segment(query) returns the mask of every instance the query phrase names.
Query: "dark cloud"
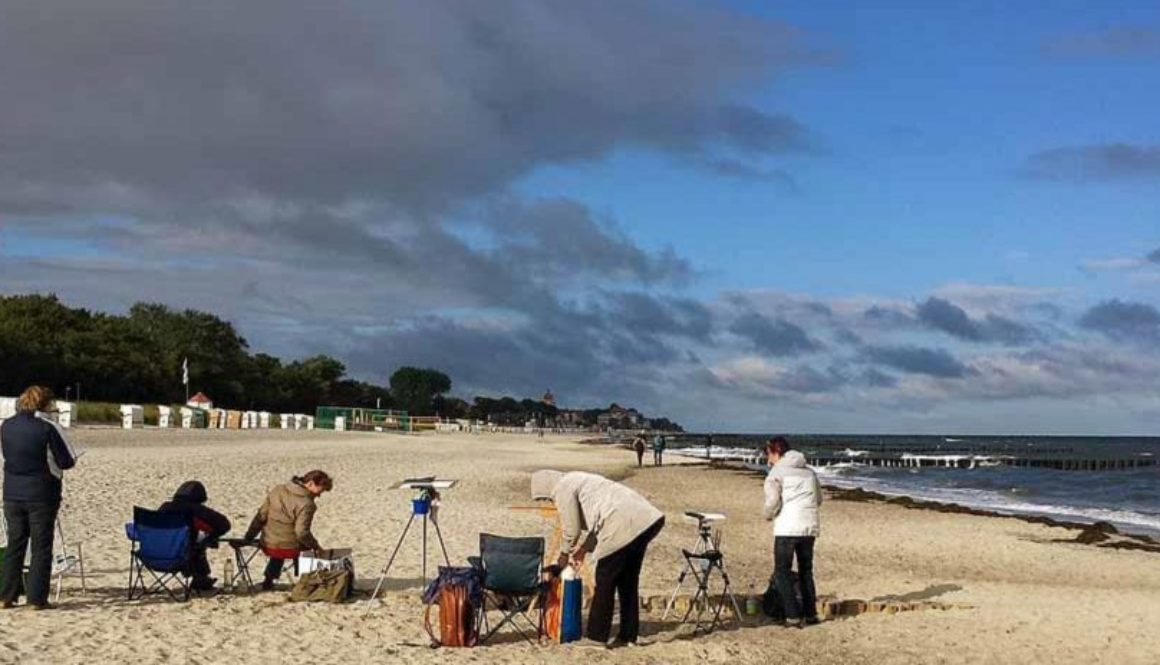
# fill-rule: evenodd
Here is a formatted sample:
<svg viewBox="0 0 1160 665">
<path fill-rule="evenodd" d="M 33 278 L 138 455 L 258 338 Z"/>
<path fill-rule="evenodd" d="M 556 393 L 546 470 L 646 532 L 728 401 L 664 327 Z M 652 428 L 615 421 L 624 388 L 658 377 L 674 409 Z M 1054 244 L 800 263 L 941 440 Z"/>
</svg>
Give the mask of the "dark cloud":
<svg viewBox="0 0 1160 665">
<path fill-rule="evenodd" d="M 1044 42 L 1044 52 L 1052 57 L 1075 58 L 1106 57 L 1160 57 L 1160 32 L 1153 28 L 1137 26 L 1122 26 L 1080 34 L 1057 37 Z"/>
<path fill-rule="evenodd" d="M 1113 339 L 1144 342 L 1160 342 L 1160 310 L 1150 304 L 1122 301 L 1116 298 L 1091 307 L 1079 318 L 1079 326 L 1099 332 Z"/>
<path fill-rule="evenodd" d="M 1146 257 L 1147 260 L 1152 263 L 1160 263 L 1160 248 L 1157 249 L 1149 253 Z"/>
<path fill-rule="evenodd" d="M 864 310 L 862 317 L 865 320 L 879 326 L 890 327 L 905 327 L 913 324 L 914 320 L 910 316 L 903 312 L 893 308 L 889 308 L 878 305 L 873 305 Z"/>
<path fill-rule="evenodd" d="M 286 1 L 163 3 L 17 0 L 5 6 L 0 35 L 0 215 L 6 236 L 66 242 L 74 251 L 52 256 L 0 259 L 0 291 L 59 291 L 70 303 L 117 311 L 140 299 L 211 310 L 233 319 L 259 348 L 290 354 L 333 350 L 357 373 L 378 373 L 386 362 L 426 362 L 447 368 L 468 384 L 534 392 L 553 374 L 576 393 L 582 386 L 619 387 L 657 366 L 694 362 L 697 354 L 672 342 L 702 343 L 712 335 L 712 316 L 702 304 L 668 295 L 620 294 L 617 289 L 676 289 L 698 277 L 694 268 L 670 248 L 642 247 L 610 218 L 569 199 L 520 200 L 512 184 L 540 167 L 600 160 L 618 149 L 644 149 L 702 169 L 711 160 L 760 165 L 773 155 L 817 152 L 817 140 L 799 120 L 740 101 L 787 67 L 818 61 L 799 32 L 785 25 L 701 4 L 638 0 L 588 3 L 496 1 L 485 6 L 440 0 L 415 4 Z"/>
<path fill-rule="evenodd" d="M 897 377 L 887 374 L 876 368 L 868 368 L 862 373 L 860 378 L 862 383 L 872 388 L 883 388 L 888 389 L 896 387 L 898 383 Z"/>
<path fill-rule="evenodd" d="M 497 246 L 492 253 L 499 259 L 520 266 L 520 270 L 545 281 L 568 281 L 580 276 L 610 281 L 634 281 L 649 284 L 659 283 L 682 284 L 692 279 L 694 272 L 688 261 L 679 257 L 670 249 L 654 254 L 644 251 L 619 231 L 611 221 L 598 222 L 587 207 L 576 201 L 565 199 L 550 199 L 531 202 L 510 201 L 492 207 L 485 216 L 485 224 Z"/>
<path fill-rule="evenodd" d="M 1028 327 L 1004 317 L 989 314 L 981 321 L 971 319 L 965 310 L 942 298 L 930 297 L 916 308 L 917 319 L 926 326 L 946 333 L 962 340 L 977 342 L 996 342 L 1008 344 L 1023 344 L 1035 338 L 1035 332 Z"/>
<path fill-rule="evenodd" d="M 1118 143 L 1110 144 L 1057 148 L 1036 153 L 1029 157 L 1023 169 L 1026 175 L 1037 179 L 1074 182 L 1154 179 L 1160 177 L 1160 146 L 1145 146 Z"/>
<path fill-rule="evenodd" d="M 774 356 L 786 356 L 813 352 L 822 349 L 821 343 L 813 339 L 799 326 L 780 318 L 772 320 L 758 313 L 750 312 L 738 317 L 729 327 L 730 332 L 748 341 L 754 349 L 762 353 Z"/>
<path fill-rule="evenodd" d="M 867 346 L 864 350 L 865 356 L 872 362 L 908 373 L 925 375 L 940 378 L 963 378 L 973 371 L 946 350 L 906 345 L 904 346 Z"/>
<path fill-rule="evenodd" d="M 538 165 L 600 158 L 617 146 L 630 144 L 696 158 L 718 147 L 756 156 L 807 149 L 811 140 L 798 120 L 735 103 L 727 95 L 763 80 L 783 66 L 811 60 L 795 32 L 779 24 L 702 7 L 645 0 L 618 3 L 496 2 L 483 6 L 460 2 L 373 3 L 339 0 L 321 12 L 312 2 L 259 0 L 241 6 L 224 2 L 142 4 L 132 0 L 110 0 L 99 7 L 77 0 L 21 0 L 7 5 L 0 29 L 0 84 L 7 102 L 0 107 L 0 195 L 9 209 L 52 208 L 59 200 L 79 209 L 139 210 L 150 205 L 182 205 L 246 195 L 334 204 L 357 200 L 387 201 L 404 210 L 445 210 L 459 201 L 496 191 Z"/>
<path fill-rule="evenodd" d="M 620 292 L 607 295 L 609 324 L 623 327 L 641 334 L 684 337 L 703 342 L 708 341 L 713 329 L 713 314 L 701 303 L 687 298 L 659 297 L 637 292 Z"/>
</svg>

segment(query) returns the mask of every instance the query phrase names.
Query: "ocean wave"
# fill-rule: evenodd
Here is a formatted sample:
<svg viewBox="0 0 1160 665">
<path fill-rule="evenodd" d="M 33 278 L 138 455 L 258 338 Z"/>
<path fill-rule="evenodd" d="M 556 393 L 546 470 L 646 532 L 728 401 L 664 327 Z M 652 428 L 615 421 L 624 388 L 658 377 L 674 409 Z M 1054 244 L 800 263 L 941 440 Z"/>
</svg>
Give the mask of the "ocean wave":
<svg viewBox="0 0 1160 665">
<path fill-rule="evenodd" d="M 971 488 L 927 488 L 897 485 L 886 480 L 864 476 L 855 477 L 839 473 L 826 476 L 826 483 L 847 488 L 859 488 L 889 496 L 905 496 L 918 500 L 944 502 L 1006 514 L 1037 515 L 1088 523 L 1102 521 L 1111 523 L 1128 531 L 1160 534 L 1160 515 L 1120 509 L 1076 506 L 1065 504 L 1035 503 L 1019 500 L 1013 496 L 1015 488 L 1008 492 L 1001 492 Z"/>
</svg>

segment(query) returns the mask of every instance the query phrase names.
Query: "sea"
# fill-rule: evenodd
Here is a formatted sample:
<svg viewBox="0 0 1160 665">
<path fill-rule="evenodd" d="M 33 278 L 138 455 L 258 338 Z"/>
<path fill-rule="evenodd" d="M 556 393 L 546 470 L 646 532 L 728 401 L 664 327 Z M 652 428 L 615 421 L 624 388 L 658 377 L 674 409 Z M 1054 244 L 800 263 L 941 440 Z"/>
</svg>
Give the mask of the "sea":
<svg viewBox="0 0 1160 665">
<path fill-rule="evenodd" d="M 859 488 L 887 495 L 949 503 L 1007 514 L 1041 515 L 1074 522 L 1109 522 L 1124 532 L 1160 536 L 1160 466 L 1113 470 L 1062 470 L 1018 467 L 1000 463 L 1000 459 L 1073 460 L 1149 460 L 1160 457 L 1160 437 L 820 435 L 788 435 L 793 446 L 806 452 L 824 455 L 836 462 L 815 468 L 823 484 L 848 488 Z M 757 451 L 766 437 L 753 434 L 714 434 L 710 451 L 713 458 L 740 460 L 758 471 L 766 466 Z M 977 460 L 970 468 L 934 467 L 877 467 L 858 462 L 860 457 L 906 454 Z M 705 458 L 706 435 L 691 434 L 670 438 L 670 452 Z"/>
</svg>

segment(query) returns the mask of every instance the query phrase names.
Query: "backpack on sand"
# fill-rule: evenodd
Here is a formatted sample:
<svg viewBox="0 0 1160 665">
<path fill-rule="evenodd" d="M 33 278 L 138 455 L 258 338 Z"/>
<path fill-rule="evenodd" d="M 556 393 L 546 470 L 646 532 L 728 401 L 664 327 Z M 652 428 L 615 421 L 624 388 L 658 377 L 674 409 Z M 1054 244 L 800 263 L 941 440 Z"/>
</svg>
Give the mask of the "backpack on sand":
<svg viewBox="0 0 1160 665">
<path fill-rule="evenodd" d="M 352 593 L 352 573 L 344 568 L 336 570 L 319 570 L 308 573 L 300 577 L 291 591 L 290 600 L 297 602 L 320 602 L 341 603 L 346 601 Z"/>
<path fill-rule="evenodd" d="M 778 590 L 775 583 L 775 578 L 771 576 L 768 586 L 762 597 L 762 609 L 764 614 L 775 621 L 783 621 L 786 619 L 784 602 L 782 596 Z M 793 592 L 797 598 L 800 606 L 801 602 L 800 582 L 797 571 L 790 571 Z"/>
<path fill-rule="evenodd" d="M 430 583 L 424 594 L 423 600 L 426 605 L 424 613 L 424 627 L 431 639 L 434 646 L 459 647 L 474 647 L 479 641 L 478 609 L 483 605 L 483 589 L 480 571 L 472 567 L 448 567 L 440 566 L 438 577 Z M 439 633 L 437 638 L 432 626 L 432 605 L 438 605 Z"/>
</svg>

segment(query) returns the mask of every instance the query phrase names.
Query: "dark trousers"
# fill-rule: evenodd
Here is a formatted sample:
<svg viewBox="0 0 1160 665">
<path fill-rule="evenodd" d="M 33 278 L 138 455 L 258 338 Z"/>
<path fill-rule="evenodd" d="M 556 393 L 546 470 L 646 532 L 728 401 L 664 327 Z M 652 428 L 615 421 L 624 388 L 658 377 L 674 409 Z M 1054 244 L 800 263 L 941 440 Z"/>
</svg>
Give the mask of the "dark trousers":
<svg viewBox="0 0 1160 665">
<path fill-rule="evenodd" d="M 619 597 L 621 616 L 618 639 L 625 642 L 636 641 L 639 634 L 639 580 L 645 554 L 648 546 L 665 525 L 663 516 L 647 530 L 623 548 L 599 560 L 595 572 L 595 587 L 587 624 L 587 637 L 600 642 L 607 642 L 610 636 L 614 603 L 614 598 Z"/>
<path fill-rule="evenodd" d="M 638 463 L 638 467 L 644 466 L 643 465 L 643 458 L 644 452 L 645 451 L 641 450 L 640 451 L 636 451 L 636 455 Z"/>
<path fill-rule="evenodd" d="M 211 572 L 211 568 L 208 560 L 206 544 L 195 544 L 192 548 L 188 570 L 189 576 L 195 579 L 200 579 L 209 577 Z"/>
<path fill-rule="evenodd" d="M 5 501 L 4 512 L 8 527 L 8 541 L 2 575 L 2 589 L 0 597 L 4 601 L 14 602 L 20 594 L 26 550 L 31 549 L 31 555 L 26 592 L 29 603 L 35 605 L 47 604 L 50 590 L 53 543 L 56 519 L 60 502 L 31 502 Z"/>
<path fill-rule="evenodd" d="M 775 582 L 779 594 L 783 600 L 785 614 L 788 620 L 816 617 L 816 591 L 812 568 L 815 538 L 811 536 L 776 536 L 774 544 Z M 800 604 L 794 589 L 790 573 L 796 557 L 801 596 Z"/>
<path fill-rule="evenodd" d="M 275 581 L 281 576 L 285 560 L 283 559 L 270 558 L 266 565 L 264 573 L 264 580 L 271 582 Z"/>
<path fill-rule="evenodd" d="M 654 466 L 661 466 L 663 463 L 663 450 L 654 450 Z"/>
</svg>

